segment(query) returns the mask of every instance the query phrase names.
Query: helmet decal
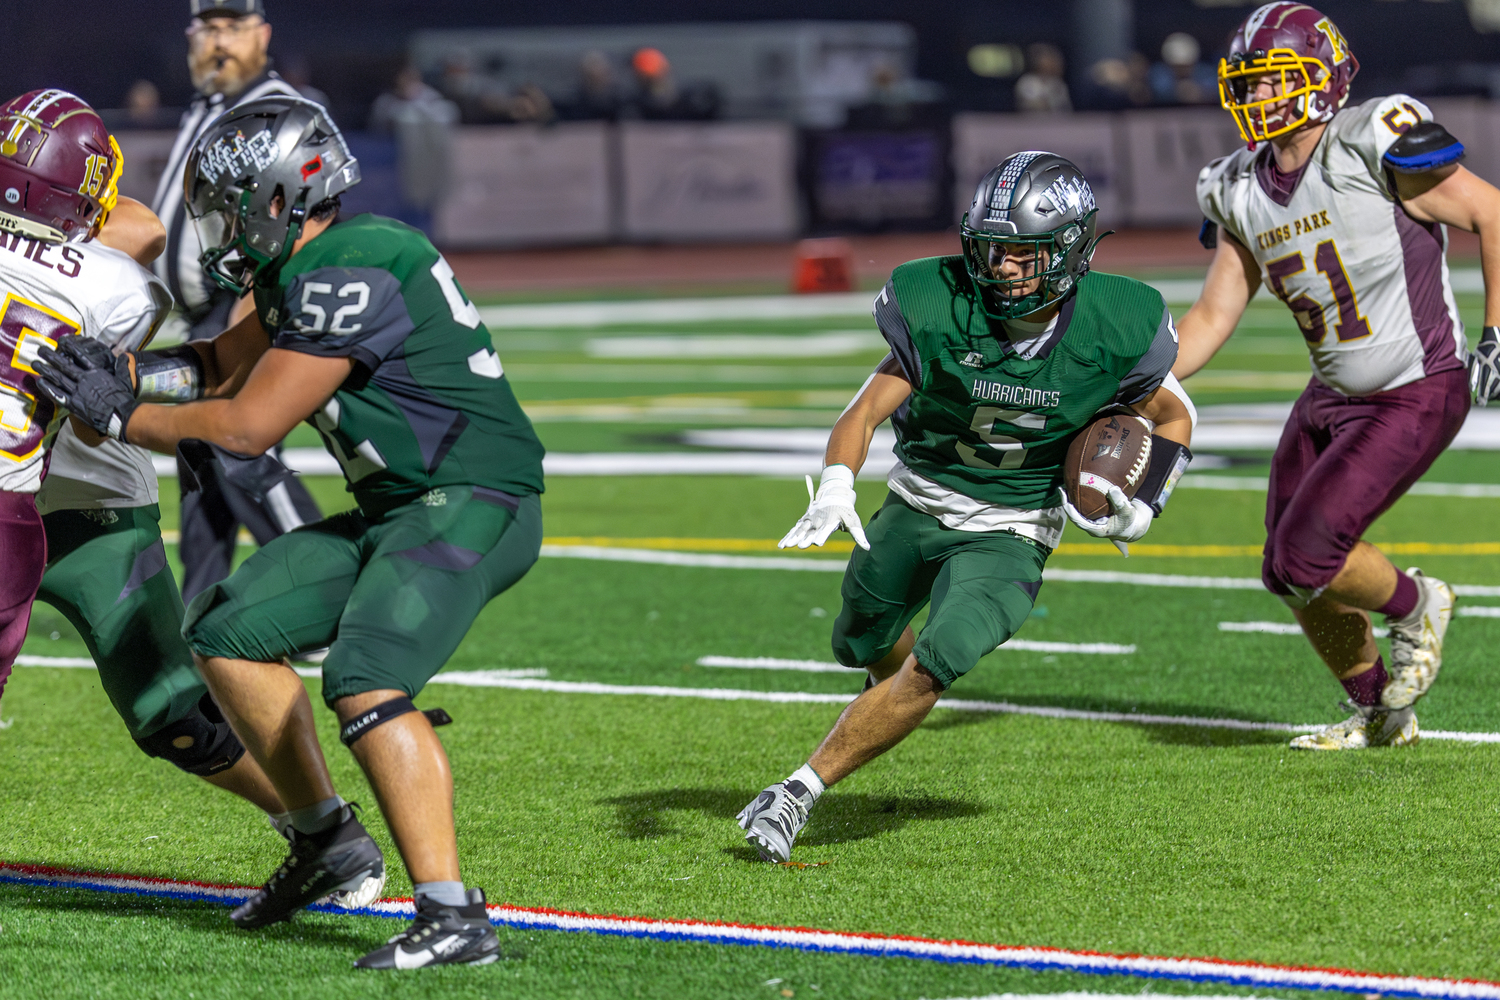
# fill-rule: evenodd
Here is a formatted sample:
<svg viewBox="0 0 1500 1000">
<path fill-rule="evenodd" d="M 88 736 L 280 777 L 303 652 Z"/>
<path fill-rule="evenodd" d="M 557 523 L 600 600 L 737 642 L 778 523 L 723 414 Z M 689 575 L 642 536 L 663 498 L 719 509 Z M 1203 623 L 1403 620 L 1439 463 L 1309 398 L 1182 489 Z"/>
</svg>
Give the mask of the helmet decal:
<svg viewBox="0 0 1500 1000">
<path fill-rule="evenodd" d="M 260 131 L 247 141 L 242 131 L 236 130 L 235 134 L 222 137 L 204 149 L 200 163 L 200 175 L 209 181 L 217 181 L 231 174 L 243 174 L 251 172 L 249 168 L 253 165 L 256 171 L 264 170 L 276 162 L 281 152 L 270 130 Z"/>
<path fill-rule="evenodd" d="M 1348 57 L 1348 45 L 1341 33 L 1329 18 L 1323 17 L 1315 23 L 1315 28 L 1327 37 L 1333 49 L 1333 62 L 1342 64 Z"/>
<path fill-rule="evenodd" d="M 1017 154 L 1012 158 L 996 182 L 993 194 L 989 201 L 989 211 L 986 215 L 986 221 L 1007 221 L 1014 200 L 1017 181 L 1034 160 L 1045 154 L 1039 151 L 1030 151 Z"/>
<path fill-rule="evenodd" d="M 1064 177 L 1055 180 L 1045 193 L 1058 211 L 1077 213 L 1081 215 L 1094 210 L 1096 206 L 1094 195 L 1090 187 L 1082 177 Z"/>
</svg>

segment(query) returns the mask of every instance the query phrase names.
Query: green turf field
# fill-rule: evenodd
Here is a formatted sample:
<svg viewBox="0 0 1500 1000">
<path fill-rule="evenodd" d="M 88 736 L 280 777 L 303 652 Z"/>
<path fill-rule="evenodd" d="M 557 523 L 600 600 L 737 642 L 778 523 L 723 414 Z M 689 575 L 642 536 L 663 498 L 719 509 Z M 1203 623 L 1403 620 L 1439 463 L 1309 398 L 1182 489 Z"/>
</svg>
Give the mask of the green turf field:
<svg viewBox="0 0 1500 1000">
<path fill-rule="evenodd" d="M 1500 978 L 1495 786 L 1500 746 L 1451 741 L 1343 756 L 1294 755 L 1283 733 L 1163 724 L 1141 725 L 940 709 L 907 742 L 825 795 L 797 846 L 798 869 L 758 863 L 731 818 L 762 787 L 804 762 L 840 706 L 432 685 L 417 702 L 450 710 L 457 723 L 441 732 L 454 762 L 463 874 L 500 902 L 580 911 L 808 927 L 1122 953 L 1204 956 L 1432 976 Z M 503 960 L 493 966 L 383 977 L 350 971 L 347 964 L 400 926 L 379 918 L 309 915 L 268 932 L 234 932 L 221 906 L 0 884 L 0 996 L 81 996 L 954 997 L 1075 990 L 1195 992 L 1187 984 L 537 931 L 502 931 Z M 447 669 L 545 672 L 548 681 L 852 695 L 862 675 L 700 667 L 706 655 L 830 661 L 829 628 L 839 606 L 838 573 L 689 567 L 545 557 L 519 586 L 489 605 Z M 1261 590 L 1048 581 L 1021 640 L 1135 646 L 1123 655 L 997 650 L 954 688 L 951 697 L 1077 710 L 1301 724 L 1335 721 L 1342 692 L 1299 636 L 1221 631 L 1219 622 L 1291 622 L 1290 612 Z M 281 842 L 253 809 L 136 751 L 87 669 L 17 668 L 0 709 L 0 801 L 6 805 L 0 860 L 243 884 L 260 883 L 281 859 Z M 553 451 L 683 450 L 682 431 L 710 427 L 827 427 L 882 352 L 877 348 L 827 358 L 615 359 L 588 342 L 620 337 L 869 330 L 854 319 L 508 332 L 495 337 L 507 370 Z M 801 481 L 755 477 L 553 477 L 543 504 L 548 538 L 764 556 L 806 505 Z M 1048 566 L 1204 577 L 1256 578 L 1253 551 L 1262 542 L 1261 493 L 1183 488 L 1146 541 L 1176 554 L 1120 557 L 1071 543 Z M 1408 496 L 1374 527 L 1374 542 L 1451 548 L 1402 558 L 1457 584 L 1500 586 L 1500 560 L 1474 543 L 1500 543 L 1500 500 Z M 1280 304 L 1257 305 L 1230 347 L 1191 389 L 1200 404 L 1290 399 L 1307 370 L 1301 340 Z M 1500 619 L 1464 616 L 1453 624 L 1441 682 L 1419 708 L 1424 729 L 1500 733 L 1499 669 L 1487 654 Z M 75 658 L 87 652 L 58 613 L 39 605 L 25 653 Z M 1452 453 L 1428 477 L 1442 482 L 1500 482 L 1500 464 L 1488 453 Z M 329 763 L 345 797 L 374 801 L 321 707 Z M 340 482 L 312 479 L 326 510 L 346 505 Z M 860 508 L 868 516 L 884 497 L 878 482 L 860 482 Z M 1264 475 L 1264 455 L 1244 455 L 1231 472 Z M 396 856 L 375 813 L 366 816 L 394 863 Z M 166 482 L 167 524 L 175 523 L 174 483 Z M 395 863 L 389 893 L 411 892 Z"/>
</svg>

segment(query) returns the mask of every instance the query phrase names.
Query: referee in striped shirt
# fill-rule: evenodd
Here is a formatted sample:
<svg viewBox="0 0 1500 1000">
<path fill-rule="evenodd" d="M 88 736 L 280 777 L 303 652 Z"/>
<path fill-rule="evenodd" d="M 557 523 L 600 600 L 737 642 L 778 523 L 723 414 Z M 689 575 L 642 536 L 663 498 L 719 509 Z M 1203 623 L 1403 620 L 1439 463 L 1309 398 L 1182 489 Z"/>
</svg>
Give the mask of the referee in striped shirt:
<svg viewBox="0 0 1500 1000">
<path fill-rule="evenodd" d="M 248 296 L 243 303 L 211 282 L 198 263 L 206 235 L 210 246 L 219 242 L 211 227 L 223 225 L 216 217 L 195 222 L 185 212 L 182 181 L 185 161 L 197 139 L 220 114 L 242 103 L 272 95 L 303 96 L 271 70 L 267 51 L 272 31 L 261 0 L 190 0 L 192 18 L 187 29 L 189 70 L 197 94 L 186 111 L 151 206 L 168 230 L 167 247 L 152 267 L 171 290 L 190 328 L 189 340 L 212 338 L 254 310 Z M 185 568 L 182 590 L 185 601 L 229 575 L 240 525 L 246 526 L 261 544 L 300 524 L 321 519 L 321 513 L 304 486 L 270 455 L 244 463 L 222 453 L 215 462 L 205 444 L 179 450 L 178 463 L 182 493 L 180 554 Z"/>
</svg>

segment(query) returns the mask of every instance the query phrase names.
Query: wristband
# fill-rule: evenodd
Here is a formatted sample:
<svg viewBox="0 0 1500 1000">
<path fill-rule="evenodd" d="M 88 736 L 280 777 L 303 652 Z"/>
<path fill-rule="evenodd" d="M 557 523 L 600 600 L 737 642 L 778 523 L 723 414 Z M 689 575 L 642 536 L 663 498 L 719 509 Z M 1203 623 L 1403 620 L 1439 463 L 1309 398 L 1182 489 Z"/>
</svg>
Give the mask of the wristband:
<svg viewBox="0 0 1500 1000">
<path fill-rule="evenodd" d="M 136 356 L 136 396 L 140 401 L 171 403 L 192 401 L 203 397 L 204 368 L 201 356 L 188 343 L 160 350 L 139 352 Z"/>
<path fill-rule="evenodd" d="M 855 476 L 853 472 L 848 466 L 841 464 L 835 464 L 824 467 L 820 477 L 819 484 L 819 490 L 833 483 L 841 485 L 852 490 L 854 486 Z"/>
<path fill-rule="evenodd" d="M 1192 458 L 1190 450 L 1181 444 L 1153 434 L 1150 463 L 1135 498 L 1150 506 L 1155 516 L 1160 515 L 1176 485 Z"/>
</svg>

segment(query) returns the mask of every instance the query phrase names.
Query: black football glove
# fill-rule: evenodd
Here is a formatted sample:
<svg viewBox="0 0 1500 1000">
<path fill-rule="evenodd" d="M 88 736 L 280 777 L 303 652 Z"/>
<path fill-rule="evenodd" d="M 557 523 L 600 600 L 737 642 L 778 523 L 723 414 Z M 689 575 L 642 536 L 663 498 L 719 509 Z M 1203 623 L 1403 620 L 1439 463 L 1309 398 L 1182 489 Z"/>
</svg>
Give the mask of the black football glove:
<svg viewBox="0 0 1500 1000">
<path fill-rule="evenodd" d="M 44 346 L 37 351 L 36 371 L 39 388 L 58 405 L 68 410 L 99 433 L 124 441 L 127 424 L 138 403 L 135 397 L 126 359 L 113 354 L 108 347 L 90 338 L 73 335 L 59 338 L 57 350 Z"/>
<path fill-rule="evenodd" d="M 1476 406 L 1485 407 L 1489 401 L 1500 395 L 1500 327 L 1485 326 L 1480 341 L 1468 359 L 1470 386 Z"/>
</svg>

